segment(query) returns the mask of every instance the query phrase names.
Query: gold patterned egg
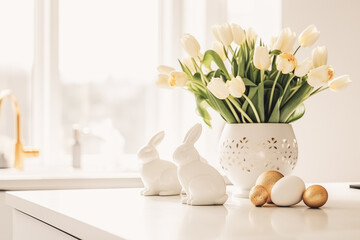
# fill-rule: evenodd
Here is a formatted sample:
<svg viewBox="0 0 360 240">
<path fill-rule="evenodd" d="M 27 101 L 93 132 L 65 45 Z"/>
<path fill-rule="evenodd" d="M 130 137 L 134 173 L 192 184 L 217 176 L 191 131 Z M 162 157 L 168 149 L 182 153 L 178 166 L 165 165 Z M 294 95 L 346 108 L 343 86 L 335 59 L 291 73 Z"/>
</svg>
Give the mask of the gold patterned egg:
<svg viewBox="0 0 360 240">
<path fill-rule="evenodd" d="M 260 185 L 264 187 L 267 191 L 269 194 L 269 196 L 267 202 L 270 203 L 272 202 L 271 198 L 271 194 L 272 188 L 277 181 L 283 177 L 284 177 L 284 175 L 277 171 L 271 170 L 263 173 L 258 177 L 256 181 L 256 185 Z"/>
<path fill-rule="evenodd" d="M 328 193 L 326 189 L 323 186 L 319 185 L 313 185 L 309 187 L 308 187 L 303 194 L 303 200 L 306 205 L 312 208 L 318 208 L 322 206 L 327 202 L 328 198 Z"/>
<path fill-rule="evenodd" d="M 256 185 L 251 189 L 249 194 L 249 198 L 253 205 L 257 206 L 255 207 L 260 207 L 266 203 L 268 199 L 269 195 L 265 187 L 264 187 L 260 185 Z"/>
</svg>

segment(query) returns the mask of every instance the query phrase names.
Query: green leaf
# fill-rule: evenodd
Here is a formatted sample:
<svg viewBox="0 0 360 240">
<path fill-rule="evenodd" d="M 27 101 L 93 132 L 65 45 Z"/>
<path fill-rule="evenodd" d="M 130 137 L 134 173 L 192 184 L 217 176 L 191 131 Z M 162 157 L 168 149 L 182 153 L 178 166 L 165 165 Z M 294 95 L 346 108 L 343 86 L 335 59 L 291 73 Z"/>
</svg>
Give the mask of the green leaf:
<svg viewBox="0 0 360 240">
<path fill-rule="evenodd" d="M 302 103 L 301 105 L 296 108 L 296 109 L 287 120 L 286 122 L 289 123 L 293 122 L 301 118 L 305 113 L 305 105 Z"/>
<path fill-rule="evenodd" d="M 212 60 L 213 61 L 214 61 L 217 66 L 222 70 L 225 75 L 227 79 L 230 79 L 229 73 L 228 72 L 224 64 L 224 63 L 220 57 L 215 51 L 211 50 L 207 50 L 204 55 L 202 62 L 203 63 L 205 67 L 210 68 Z"/>
<path fill-rule="evenodd" d="M 311 92 L 313 88 L 306 82 L 304 82 L 304 83 L 297 91 L 286 103 L 281 109 L 280 122 L 287 122 L 289 118 L 296 109 L 306 98 Z"/>
<path fill-rule="evenodd" d="M 188 77 L 191 78 L 192 76 L 191 72 L 188 67 L 179 60 L 178 61 L 183 71 L 184 72 L 185 72 Z"/>
<path fill-rule="evenodd" d="M 254 86 L 256 87 L 251 87 L 250 86 L 249 91 L 247 95 L 249 99 L 253 101 L 253 99 L 255 95 L 256 94 L 258 89 L 256 85 Z M 245 101 L 243 105 L 242 104 L 242 109 L 246 112 L 247 112 L 246 110 L 249 104 L 248 101 Z"/>
<path fill-rule="evenodd" d="M 238 70 L 238 65 L 235 58 L 232 60 L 232 72 L 235 77 L 237 76 Z"/>
<path fill-rule="evenodd" d="M 247 78 L 242 78 L 242 79 L 244 82 L 245 86 L 247 86 L 256 87 L 257 85 L 253 82 Z"/>
<path fill-rule="evenodd" d="M 214 74 L 215 79 L 216 78 L 220 78 L 221 76 L 221 70 L 219 69 L 217 69 Z"/>
<path fill-rule="evenodd" d="M 278 123 L 280 119 L 280 108 L 281 102 L 279 98 L 278 101 L 276 103 L 268 121 L 270 123 Z"/>
<path fill-rule="evenodd" d="M 207 79 L 212 79 L 214 75 L 215 71 L 210 71 L 212 72 L 209 72 L 206 76 Z"/>
<path fill-rule="evenodd" d="M 268 54 L 273 55 L 280 55 L 281 53 L 281 51 L 276 49 L 274 50 L 273 50 Z"/>
<path fill-rule="evenodd" d="M 195 95 L 197 108 L 197 113 L 202 117 L 204 122 L 210 127 L 211 127 L 211 117 L 206 108 L 207 106 L 207 105 L 206 101 L 203 100 L 205 99 L 199 96 Z"/>
<path fill-rule="evenodd" d="M 231 123 L 236 123 L 236 121 L 234 117 L 226 105 L 223 101 L 217 98 L 206 88 L 206 90 L 208 97 L 209 101 L 209 105 L 215 110 L 220 113 L 220 114 L 226 122 Z"/>
</svg>

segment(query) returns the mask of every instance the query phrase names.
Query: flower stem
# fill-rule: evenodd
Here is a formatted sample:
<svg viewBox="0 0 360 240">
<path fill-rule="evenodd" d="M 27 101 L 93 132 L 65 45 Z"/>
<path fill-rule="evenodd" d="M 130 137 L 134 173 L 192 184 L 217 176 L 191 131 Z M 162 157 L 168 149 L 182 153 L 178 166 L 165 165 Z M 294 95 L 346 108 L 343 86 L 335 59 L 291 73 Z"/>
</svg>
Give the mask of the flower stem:
<svg viewBox="0 0 360 240">
<path fill-rule="evenodd" d="M 272 103 L 273 96 L 276 84 L 280 75 L 281 71 L 278 71 L 278 73 L 273 83 L 273 85 L 271 91 L 269 104 L 268 108 L 268 112 L 270 112 Z"/>
<path fill-rule="evenodd" d="M 240 120 L 235 110 L 231 104 L 228 99 L 225 99 L 225 101 L 229 107 L 237 122 L 240 123 Z"/>
<path fill-rule="evenodd" d="M 329 87 L 323 87 L 325 88 L 322 87 L 320 88 L 319 88 L 311 93 L 309 96 L 309 97 L 321 92 L 325 90 L 329 89 Z"/>
<path fill-rule="evenodd" d="M 281 105 L 282 100 L 286 93 L 287 89 L 291 82 L 291 81 L 295 76 L 296 75 L 291 75 L 293 76 L 290 76 L 288 80 L 284 89 L 283 94 L 280 98 L 280 103 Z"/>
<path fill-rule="evenodd" d="M 228 96 L 230 97 L 228 98 L 238 111 L 251 123 L 253 123 L 252 119 L 248 116 L 245 112 L 235 100 L 232 96 Z"/>
<path fill-rule="evenodd" d="M 261 122 L 259 116 L 255 107 L 251 100 L 244 94 L 242 95 L 249 103 L 249 104 L 251 107 L 255 115 L 257 122 L 259 123 Z"/>
<path fill-rule="evenodd" d="M 294 52 L 293 55 L 295 55 L 300 48 L 301 46 L 300 44 Z"/>
</svg>

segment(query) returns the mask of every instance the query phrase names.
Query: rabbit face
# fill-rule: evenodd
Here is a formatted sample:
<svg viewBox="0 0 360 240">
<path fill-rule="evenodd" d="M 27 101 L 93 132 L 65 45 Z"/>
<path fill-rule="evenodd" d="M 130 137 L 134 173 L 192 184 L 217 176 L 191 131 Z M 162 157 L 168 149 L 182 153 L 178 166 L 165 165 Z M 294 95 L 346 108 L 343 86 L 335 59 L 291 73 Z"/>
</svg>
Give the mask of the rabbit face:
<svg viewBox="0 0 360 240">
<path fill-rule="evenodd" d="M 143 161 L 143 163 L 146 163 L 153 160 L 158 159 L 159 159 L 159 155 L 157 150 L 156 147 L 163 139 L 165 135 L 164 131 L 162 131 L 156 134 L 152 137 L 147 145 L 140 149 L 137 155 L 139 159 Z"/>
<path fill-rule="evenodd" d="M 175 162 L 180 165 L 184 165 L 193 161 L 199 160 L 200 158 L 198 151 L 196 150 L 194 146 L 186 143 L 184 143 L 177 148 L 173 155 L 173 157 Z"/>
<path fill-rule="evenodd" d="M 157 151 L 153 146 L 147 145 L 140 150 L 137 155 L 140 160 L 144 163 L 148 162 L 154 159 L 159 159 L 159 155 Z"/>
<path fill-rule="evenodd" d="M 195 148 L 194 145 L 200 136 L 202 131 L 202 128 L 200 124 L 196 124 L 189 130 L 184 139 L 183 144 L 178 147 L 175 151 L 173 157 L 175 162 L 179 164 L 179 165 L 183 165 L 195 160 L 200 160 L 200 156 L 198 152 Z"/>
</svg>

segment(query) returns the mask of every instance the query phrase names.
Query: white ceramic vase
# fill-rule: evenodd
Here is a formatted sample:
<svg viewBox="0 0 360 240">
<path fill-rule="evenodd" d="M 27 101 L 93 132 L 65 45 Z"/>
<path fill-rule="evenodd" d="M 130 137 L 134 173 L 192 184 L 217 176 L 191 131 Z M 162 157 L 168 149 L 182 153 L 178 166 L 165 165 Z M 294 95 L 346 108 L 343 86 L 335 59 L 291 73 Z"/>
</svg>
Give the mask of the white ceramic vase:
<svg viewBox="0 0 360 240">
<path fill-rule="evenodd" d="M 234 189 L 233 196 L 238 197 L 248 197 L 249 191 L 255 184 L 257 177 L 262 173 L 268 170 L 276 170 L 280 172 L 284 175 L 290 174 L 296 164 L 298 157 L 298 148 L 296 139 L 291 125 L 280 123 L 261 123 L 257 124 L 226 124 L 222 133 L 219 145 L 220 163 L 230 181 L 234 184 Z"/>
</svg>

